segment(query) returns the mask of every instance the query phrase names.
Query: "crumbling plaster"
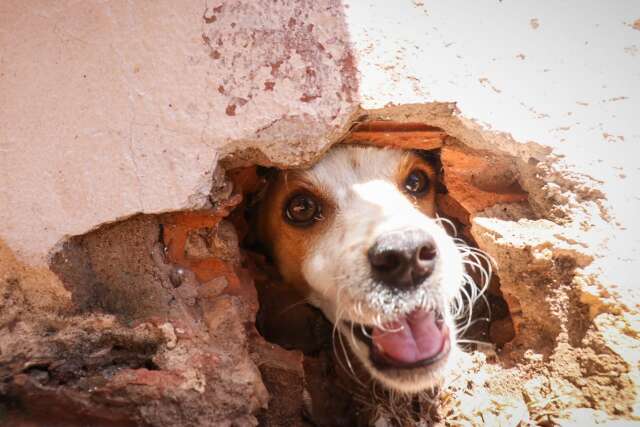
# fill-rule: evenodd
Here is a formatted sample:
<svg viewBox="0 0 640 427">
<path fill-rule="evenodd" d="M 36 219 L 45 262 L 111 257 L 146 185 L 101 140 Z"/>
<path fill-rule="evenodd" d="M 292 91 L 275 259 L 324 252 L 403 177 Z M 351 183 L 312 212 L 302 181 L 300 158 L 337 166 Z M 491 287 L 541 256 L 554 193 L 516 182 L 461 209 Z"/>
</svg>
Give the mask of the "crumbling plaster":
<svg viewBox="0 0 640 427">
<path fill-rule="evenodd" d="M 480 245 L 497 259 L 501 277 L 509 283 L 507 271 L 517 264 L 517 255 L 529 250 L 550 269 L 557 257 L 567 256 L 577 264 L 570 298 L 588 308 L 595 330 L 607 347 L 626 361 L 634 385 L 639 382 L 637 332 L 640 327 L 640 295 L 636 273 L 640 267 L 640 198 L 636 187 L 640 181 L 640 121 L 636 119 L 640 108 L 640 32 L 637 25 L 640 13 L 635 2 L 573 1 L 559 2 L 435 1 L 380 2 L 352 0 L 346 9 L 349 29 L 357 54 L 362 106 L 378 116 L 388 114 L 398 121 L 404 112 L 415 117 L 421 115 L 471 147 L 510 154 L 519 164 L 520 182 L 542 217 L 558 222 L 503 219 L 481 214 L 472 219 L 472 233 Z M 388 109 L 388 104 L 424 104 L 425 108 Z M 632 413 L 640 417 L 640 407 L 636 398 Z M 541 232 L 547 235 L 541 244 L 537 237 Z M 513 282 L 516 290 L 522 283 Z"/>
<path fill-rule="evenodd" d="M 640 267 L 640 226 L 635 218 L 640 210 L 638 157 L 640 137 L 640 12 L 632 0 L 615 2 L 574 0 L 558 3 L 490 1 L 420 1 L 384 2 L 362 0 L 145 2 L 25 2 L 6 0 L 0 7 L 0 278 L 24 283 L 28 299 L 54 311 L 70 304 L 70 292 L 63 290 L 47 266 L 49 255 L 66 239 L 140 212 L 153 213 L 205 207 L 218 162 L 222 159 L 289 165 L 307 164 L 347 130 L 353 118 L 363 116 L 425 122 L 440 127 L 465 145 L 511 158 L 519 181 L 541 219 L 527 220 L 473 212 L 471 232 L 482 248 L 497 257 L 505 291 L 522 285 L 506 273 L 529 268 L 527 250 L 542 270 L 551 268 L 559 257 L 576 261 L 570 282 L 561 282 L 575 306 L 583 303 L 595 330 L 609 349 L 624 357 L 634 386 L 640 383 L 638 366 L 639 294 L 635 273 Z M 631 412 L 640 416 L 637 397 Z"/>
<path fill-rule="evenodd" d="M 357 54 L 362 107 L 369 109 L 379 109 L 389 104 L 436 103 L 456 103 L 450 120 L 443 120 L 444 114 L 436 114 L 440 126 L 470 146 L 507 152 L 526 162 L 541 161 L 542 182 L 529 181 L 528 190 L 535 199 L 547 198 L 566 212 L 572 221 L 563 231 L 568 239 L 587 245 L 596 258 L 589 270 L 597 272 L 629 306 L 635 306 L 640 299 L 635 292 L 635 273 L 640 266 L 640 224 L 637 220 L 640 202 L 636 187 L 640 179 L 640 119 L 640 34 L 637 24 L 640 14 L 635 1 L 608 2 L 571 0 L 558 3 L 490 1 L 427 1 L 383 2 L 353 0 L 346 2 L 347 23 Z"/>
<path fill-rule="evenodd" d="M 300 162 L 342 133 L 357 105 L 355 72 L 341 6 L 338 1 L 293 1 L 278 3 L 263 1 L 202 2 L 102 2 L 96 1 L 26 2 L 10 0 L 0 4 L 0 237 L 24 260 L 32 264 L 43 264 L 54 246 L 69 236 L 85 233 L 99 225 L 141 212 L 150 213 L 206 206 L 216 160 L 235 150 L 260 145 L 263 161 Z"/>
</svg>

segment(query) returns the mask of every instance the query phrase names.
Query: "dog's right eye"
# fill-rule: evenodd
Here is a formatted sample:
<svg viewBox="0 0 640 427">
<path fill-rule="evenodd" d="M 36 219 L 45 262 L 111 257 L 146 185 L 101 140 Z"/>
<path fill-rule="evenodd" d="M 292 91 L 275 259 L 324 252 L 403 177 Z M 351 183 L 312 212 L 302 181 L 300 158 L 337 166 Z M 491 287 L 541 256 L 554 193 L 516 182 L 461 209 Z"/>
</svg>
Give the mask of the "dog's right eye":
<svg viewBox="0 0 640 427">
<path fill-rule="evenodd" d="M 297 194 L 290 198 L 286 205 L 284 213 L 287 221 L 296 226 L 306 226 L 318 220 L 322 219 L 321 204 L 316 198 L 308 194 Z"/>
</svg>

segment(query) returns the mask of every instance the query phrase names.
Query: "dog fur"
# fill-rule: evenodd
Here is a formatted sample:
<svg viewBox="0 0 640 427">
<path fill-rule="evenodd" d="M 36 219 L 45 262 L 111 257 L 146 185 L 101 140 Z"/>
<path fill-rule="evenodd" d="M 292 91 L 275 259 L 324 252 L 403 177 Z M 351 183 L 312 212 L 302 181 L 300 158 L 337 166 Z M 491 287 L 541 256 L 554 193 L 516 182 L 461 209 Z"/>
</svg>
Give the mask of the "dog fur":
<svg viewBox="0 0 640 427">
<path fill-rule="evenodd" d="M 351 145 L 333 147 L 317 164 L 306 170 L 282 171 L 270 182 L 259 210 L 258 227 L 259 238 L 268 248 L 285 282 L 296 289 L 311 304 L 320 309 L 346 341 L 351 352 L 376 380 L 391 390 L 406 393 L 416 393 L 436 386 L 446 377 L 458 351 L 456 317 L 461 316 L 464 295 L 469 296 L 469 292 L 461 292 L 464 284 L 471 280 L 464 270 L 469 256 L 477 257 L 473 250 L 447 234 L 436 212 L 439 165 L 412 151 Z M 433 268 L 427 278 L 412 289 L 396 289 L 381 282 L 373 274 L 368 252 L 381 236 L 415 229 L 430 236 L 438 249 Z M 385 333 L 396 320 L 417 313 L 438 313 L 444 343 L 437 360 L 422 366 L 381 367 L 373 362 L 371 330 Z M 319 209 L 312 221 L 301 225 L 292 222 L 286 213 L 292 198 L 301 194 L 311 198 Z M 407 177 L 415 171 L 427 179 L 428 189 L 417 196 L 404 189 Z M 471 299 L 478 293 L 473 289 Z"/>
</svg>

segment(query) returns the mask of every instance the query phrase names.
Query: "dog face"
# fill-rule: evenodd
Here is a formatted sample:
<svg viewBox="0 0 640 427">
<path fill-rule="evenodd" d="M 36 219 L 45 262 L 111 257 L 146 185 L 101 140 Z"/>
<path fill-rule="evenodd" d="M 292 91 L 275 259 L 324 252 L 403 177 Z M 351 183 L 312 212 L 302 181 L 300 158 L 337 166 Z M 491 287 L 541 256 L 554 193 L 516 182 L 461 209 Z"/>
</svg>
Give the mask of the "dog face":
<svg viewBox="0 0 640 427">
<path fill-rule="evenodd" d="M 435 217 L 437 172 L 434 167 L 415 153 L 403 150 L 346 145 L 335 147 L 318 163 L 308 170 L 282 172 L 270 183 L 258 219 L 259 236 L 267 245 L 285 281 L 306 297 L 309 302 L 319 308 L 340 332 L 352 351 L 374 378 L 391 389 L 411 393 L 436 385 L 443 376 L 457 348 L 455 327 L 449 307 L 462 286 L 464 273 L 462 256 L 452 238 L 448 236 Z"/>
</svg>

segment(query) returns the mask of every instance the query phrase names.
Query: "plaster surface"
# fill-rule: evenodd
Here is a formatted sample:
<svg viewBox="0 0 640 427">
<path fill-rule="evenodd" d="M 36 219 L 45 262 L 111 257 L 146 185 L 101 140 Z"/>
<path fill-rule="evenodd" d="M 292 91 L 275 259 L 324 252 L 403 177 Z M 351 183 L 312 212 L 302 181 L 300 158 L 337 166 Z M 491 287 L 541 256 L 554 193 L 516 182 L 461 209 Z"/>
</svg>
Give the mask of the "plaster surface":
<svg viewBox="0 0 640 427">
<path fill-rule="evenodd" d="M 578 195 L 556 200 L 570 211 L 583 202 L 579 209 L 587 212 L 591 230 L 587 239 L 601 255 L 607 251 L 606 275 L 630 292 L 635 288 L 635 273 L 640 267 L 640 223 L 637 219 L 640 203 L 637 185 L 640 181 L 640 119 L 640 34 L 638 23 L 640 12 L 637 2 L 630 0 L 616 2 L 571 0 L 549 3 L 532 1 L 516 2 L 482 0 L 471 2 L 442 0 L 385 2 L 350 0 L 345 2 L 348 24 L 358 63 L 362 107 L 377 110 L 389 104 L 437 103 L 456 103 L 455 114 L 487 139 L 484 148 L 491 146 L 502 151 L 510 150 L 525 161 L 543 159 L 550 164 L 544 191 L 551 194 L 570 189 Z M 586 236 L 576 223 L 576 233 Z M 589 207 L 588 200 L 598 205 Z"/>
<path fill-rule="evenodd" d="M 71 236 L 85 233 L 97 226 L 141 212 L 152 213 L 205 206 L 217 160 L 232 152 L 258 147 L 262 161 L 301 162 L 309 151 L 320 150 L 342 131 L 356 106 L 357 84 L 340 3 L 330 0 L 318 2 L 286 2 L 275 4 L 265 1 L 204 2 L 200 1 L 139 3 L 87 1 L 36 2 L 4 1 L 0 6 L 0 235 L 22 260 L 41 265 L 55 245 Z"/>
</svg>

